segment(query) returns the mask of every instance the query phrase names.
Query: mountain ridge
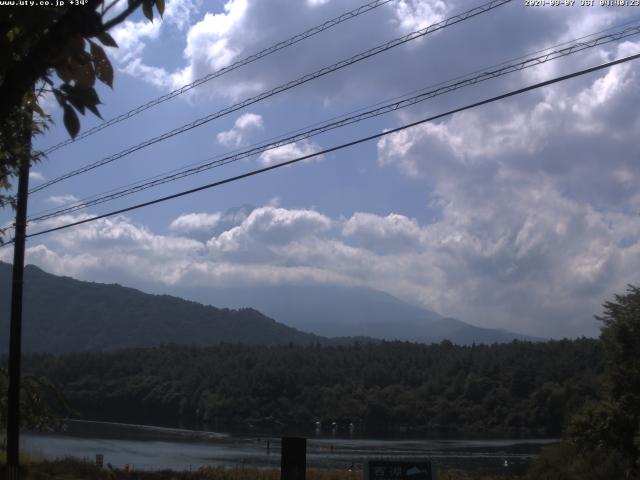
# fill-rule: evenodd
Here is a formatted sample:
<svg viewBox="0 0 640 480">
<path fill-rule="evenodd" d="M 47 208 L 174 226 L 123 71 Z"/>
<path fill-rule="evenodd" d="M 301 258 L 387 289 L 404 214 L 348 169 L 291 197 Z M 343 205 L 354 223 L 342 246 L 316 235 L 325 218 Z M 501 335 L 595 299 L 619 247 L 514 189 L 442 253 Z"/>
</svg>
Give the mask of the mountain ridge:
<svg viewBox="0 0 640 480">
<path fill-rule="evenodd" d="M 525 341 L 540 341 L 545 339 L 496 329 L 482 328 L 454 318 L 446 317 L 428 309 L 403 301 L 385 292 L 363 287 L 348 287 L 305 285 L 283 285 L 260 287 L 185 288 L 176 290 L 181 298 L 187 298 L 206 304 L 237 308 L 249 305 L 285 324 L 301 330 L 328 337 L 365 335 L 390 341 L 395 340 L 431 343 L 447 340 L 460 344 L 507 342 L 515 339 Z"/>
<path fill-rule="evenodd" d="M 207 346 L 226 342 L 253 345 L 339 345 L 386 340 L 397 340 L 432 343 L 447 339 L 460 344 L 508 342 L 514 339 L 527 340 L 532 338 L 473 326 L 406 303 L 385 293 L 363 288 L 347 290 L 336 287 L 316 288 L 298 287 L 294 295 L 291 289 L 284 291 L 287 300 L 283 305 L 291 308 L 276 312 L 278 316 L 260 306 L 260 297 L 255 290 L 248 290 L 254 301 L 252 306 L 248 302 L 238 308 L 217 307 L 195 298 L 183 298 L 163 292 L 150 293 L 117 284 L 81 281 L 67 276 L 55 276 L 33 265 L 26 265 L 25 272 L 23 335 L 24 352 L 60 353 L 78 351 L 106 351 L 136 347 L 153 347 L 170 343 L 182 345 Z M 0 352 L 6 352 L 10 298 L 11 265 L 0 262 Z M 342 330 L 309 332 L 306 326 L 323 321 L 326 328 L 339 326 Z M 314 306 L 301 301 L 310 296 L 317 295 Z M 219 295 L 228 295 L 229 289 L 217 289 Z M 263 294 L 273 297 L 273 289 Z M 390 329 L 394 332 L 391 336 L 384 333 Z M 334 310 L 321 310 L 323 305 Z M 215 291 L 204 288 L 201 293 Z"/>
<path fill-rule="evenodd" d="M 153 295 L 122 285 L 82 281 L 50 274 L 33 265 L 25 267 L 25 281 L 23 315 L 23 350 L 27 352 L 40 352 L 59 353 L 77 351 L 104 351 L 135 347 L 151 347 L 171 343 L 198 346 L 206 346 L 223 342 L 234 343 L 272 345 L 328 343 L 328 339 L 300 331 L 277 322 L 254 309 L 247 308 L 239 310 L 221 309 L 168 295 Z M 0 352 L 6 352 L 8 328 L 11 268 L 7 263 L 0 263 L 0 300 L 3 306 L 0 318 Z"/>
</svg>

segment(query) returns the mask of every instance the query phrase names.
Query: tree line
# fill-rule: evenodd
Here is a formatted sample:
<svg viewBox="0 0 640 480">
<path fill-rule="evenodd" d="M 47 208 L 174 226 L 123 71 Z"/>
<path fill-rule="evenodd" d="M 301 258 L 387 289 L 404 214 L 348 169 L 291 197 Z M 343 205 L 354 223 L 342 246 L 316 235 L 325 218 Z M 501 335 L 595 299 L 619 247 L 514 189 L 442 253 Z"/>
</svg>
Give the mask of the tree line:
<svg viewBox="0 0 640 480">
<path fill-rule="evenodd" d="M 537 343 L 515 341 L 509 344 L 457 346 L 447 341 L 431 345 L 396 342 L 333 347 L 311 346 L 266 347 L 225 344 L 204 348 L 171 345 L 106 353 L 32 354 L 24 359 L 24 369 L 37 376 L 46 377 L 59 388 L 79 418 L 207 428 L 249 428 L 310 427 L 317 422 L 347 424 L 366 429 L 398 429 L 488 434 L 559 435 L 571 414 L 589 399 L 597 399 L 604 364 L 601 345 L 595 338 Z"/>
</svg>

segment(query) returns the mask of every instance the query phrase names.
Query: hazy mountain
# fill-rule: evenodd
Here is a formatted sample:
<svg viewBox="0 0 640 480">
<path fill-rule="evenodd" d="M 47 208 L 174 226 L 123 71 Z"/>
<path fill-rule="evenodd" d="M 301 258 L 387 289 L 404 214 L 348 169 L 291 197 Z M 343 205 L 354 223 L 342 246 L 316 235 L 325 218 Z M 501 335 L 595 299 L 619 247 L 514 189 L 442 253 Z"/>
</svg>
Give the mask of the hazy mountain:
<svg viewBox="0 0 640 480">
<path fill-rule="evenodd" d="M 169 343 L 205 346 L 222 342 L 271 345 L 296 344 L 346 344 L 356 340 L 393 339 L 430 343 L 447 339 L 460 344 L 506 342 L 516 339 L 527 340 L 532 338 L 501 331 L 478 328 L 457 320 L 443 317 L 431 311 L 409 304 L 383 292 L 362 288 L 299 286 L 250 288 L 184 289 L 174 292 L 190 301 L 164 294 L 151 294 L 114 284 L 86 282 L 50 274 L 30 264 L 25 270 L 23 345 L 24 351 L 43 352 L 95 351 L 135 347 L 150 347 Z M 7 352 L 8 344 L 11 266 L 0 261 L 0 352 Z"/>
<path fill-rule="evenodd" d="M 432 311 L 408 303 L 381 291 L 365 288 L 326 286 L 272 286 L 266 287 L 210 288 L 184 288 L 174 292 L 180 296 L 206 304 L 235 308 L 250 306 L 283 323 L 298 329 L 329 337 L 366 336 L 390 340 L 403 340 L 430 343 L 448 339 L 457 344 L 508 342 L 514 340 L 542 340 L 536 338 L 500 330 L 480 328 L 456 319 L 444 317 Z"/>
<path fill-rule="evenodd" d="M 25 270 L 23 334 L 23 350 L 35 352 L 54 352 L 111 350 L 129 347 L 147 347 L 170 343 L 194 345 L 211 345 L 225 342 L 274 345 L 327 343 L 329 340 L 281 324 L 253 309 L 228 310 L 208 306 L 166 295 L 153 295 L 119 285 L 85 282 L 49 274 L 30 264 Z M 7 352 L 8 344 L 11 266 L 0 261 L 0 352 Z"/>
</svg>

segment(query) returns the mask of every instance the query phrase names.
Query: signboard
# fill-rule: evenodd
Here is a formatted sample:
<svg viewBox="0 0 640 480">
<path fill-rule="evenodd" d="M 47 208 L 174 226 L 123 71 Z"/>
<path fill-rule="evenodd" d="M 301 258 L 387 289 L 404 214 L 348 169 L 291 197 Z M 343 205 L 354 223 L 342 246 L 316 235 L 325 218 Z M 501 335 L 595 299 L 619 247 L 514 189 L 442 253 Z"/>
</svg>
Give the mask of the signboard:
<svg viewBox="0 0 640 480">
<path fill-rule="evenodd" d="M 365 465 L 364 480 L 433 480 L 432 465 L 430 461 L 424 460 L 418 460 L 414 461 L 405 459 L 401 460 L 386 459 L 384 460 L 368 460 Z"/>
<path fill-rule="evenodd" d="M 288 437 L 282 437 L 281 444 L 281 480 L 305 480 L 306 468 L 306 438 Z"/>
</svg>

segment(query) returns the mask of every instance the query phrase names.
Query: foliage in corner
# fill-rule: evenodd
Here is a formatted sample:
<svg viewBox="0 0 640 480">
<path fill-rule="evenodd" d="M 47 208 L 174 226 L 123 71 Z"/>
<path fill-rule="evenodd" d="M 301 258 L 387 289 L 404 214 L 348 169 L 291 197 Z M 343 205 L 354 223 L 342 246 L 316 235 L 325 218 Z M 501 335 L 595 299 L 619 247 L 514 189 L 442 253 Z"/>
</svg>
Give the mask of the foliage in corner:
<svg viewBox="0 0 640 480">
<path fill-rule="evenodd" d="M 602 324 L 600 340 L 602 344 L 605 357 L 605 373 L 599 401 L 590 403 L 572 418 L 565 433 L 565 438 L 561 444 L 548 450 L 534 465 L 528 478 L 560 478 L 564 480 L 619 479 L 640 479 L 640 354 L 640 287 L 629 286 L 625 295 L 615 295 L 614 301 L 605 302 L 603 316 L 597 318 Z"/>
<path fill-rule="evenodd" d="M 42 431 L 59 430 L 64 426 L 62 418 L 75 412 L 69 406 L 66 400 L 57 388 L 45 378 L 33 375 L 26 375 L 22 378 L 20 403 L 21 419 L 21 425 L 28 430 Z M 0 397 L 0 429 L 5 429 L 7 424 L 7 395 Z M 6 369 L 0 367 L 0 388 L 6 392 L 8 385 L 8 373 Z"/>
<path fill-rule="evenodd" d="M 164 0 L 127 0 L 127 6 L 116 14 L 114 7 L 125 0 L 87 0 L 84 5 L 72 5 L 68 2 L 62 6 L 3 6 L 0 18 L 0 124 L 0 189 L 8 190 L 11 186 L 10 179 L 17 174 L 19 166 L 26 158 L 32 163 L 40 158 L 31 154 L 28 139 L 51 120 L 37 104 L 41 94 L 48 93 L 53 95 L 62 109 L 65 128 L 72 137 L 76 136 L 81 128 L 78 113 L 84 115 L 87 110 L 100 117 L 98 107 L 100 100 L 95 88 L 97 80 L 112 88 L 114 73 L 104 47 L 118 47 L 108 31 L 140 7 L 147 18 L 153 22 L 155 8 L 162 17 L 164 10 Z M 11 197 L 0 196 L 0 207 L 11 203 Z"/>
</svg>

